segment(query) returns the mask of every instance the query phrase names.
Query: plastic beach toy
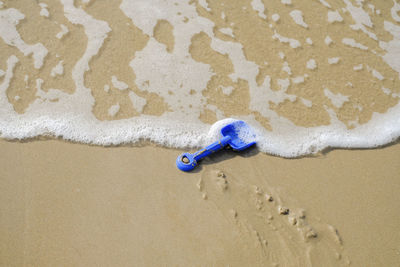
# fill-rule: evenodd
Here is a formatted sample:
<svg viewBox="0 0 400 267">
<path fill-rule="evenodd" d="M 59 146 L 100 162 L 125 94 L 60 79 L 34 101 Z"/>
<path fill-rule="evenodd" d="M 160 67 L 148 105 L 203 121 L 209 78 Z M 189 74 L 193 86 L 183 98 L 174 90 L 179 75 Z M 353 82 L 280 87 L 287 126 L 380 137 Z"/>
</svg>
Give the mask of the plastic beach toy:
<svg viewBox="0 0 400 267">
<path fill-rule="evenodd" d="M 255 144 L 255 135 L 249 126 L 243 121 L 236 121 L 223 127 L 221 131 L 222 138 L 218 141 L 208 146 L 207 147 L 192 154 L 188 153 L 184 153 L 179 156 L 176 161 L 176 164 L 179 169 L 183 171 L 190 171 L 196 167 L 199 160 L 223 148 L 228 145 L 234 150 L 239 151 L 243 150 Z"/>
</svg>

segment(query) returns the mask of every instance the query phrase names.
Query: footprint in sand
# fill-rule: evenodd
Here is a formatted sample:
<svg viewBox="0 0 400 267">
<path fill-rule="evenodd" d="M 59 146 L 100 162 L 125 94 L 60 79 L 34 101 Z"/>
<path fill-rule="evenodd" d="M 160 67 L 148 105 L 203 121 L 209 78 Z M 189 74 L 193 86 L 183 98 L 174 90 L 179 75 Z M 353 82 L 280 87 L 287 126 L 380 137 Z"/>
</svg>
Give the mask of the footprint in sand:
<svg viewBox="0 0 400 267">
<path fill-rule="evenodd" d="M 275 262 L 282 266 L 309 266 L 316 262 L 326 262 L 328 266 L 346 265 L 347 257 L 344 253 L 341 239 L 336 228 L 318 220 L 316 216 L 307 215 L 304 209 L 288 205 L 282 199 L 283 195 L 279 194 L 276 189 L 268 185 L 266 181 L 258 185 L 249 185 L 246 177 L 238 176 L 221 170 L 211 169 L 206 169 L 202 174 L 196 185 L 204 199 L 209 199 L 207 203 L 211 203 L 216 206 L 229 222 L 234 224 L 237 230 L 238 242 L 253 243 L 260 254 L 270 259 L 269 263 Z"/>
<path fill-rule="evenodd" d="M 227 181 L 225 173 L 222 171 L 217 171 L 214 180 L 217 188 L 222 192 L 226 191 L 228 188 L 228 181 Z"/>
</svg>

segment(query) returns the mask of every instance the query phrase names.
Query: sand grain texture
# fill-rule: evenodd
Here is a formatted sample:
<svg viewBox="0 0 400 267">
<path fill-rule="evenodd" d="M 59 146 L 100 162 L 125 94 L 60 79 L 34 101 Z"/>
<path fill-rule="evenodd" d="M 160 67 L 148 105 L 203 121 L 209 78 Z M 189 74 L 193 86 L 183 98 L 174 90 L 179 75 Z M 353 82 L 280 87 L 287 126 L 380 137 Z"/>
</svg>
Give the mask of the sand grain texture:
<svg viewBox="0 0 400 267">
<path fill-rule="evenodd" d="M 203 161 L 197 172 L 184 174 L 175 167 L 174 160 L 181 151 L 152 147 L 118 147 L 104 148 L 49 140 L 23 143 L 0 141 L 0 184 L 0 235 L 2 240 L 0 250 L 1 266 L 33 265 L 38 266 L 99 266 L 161 265 L 270 266 L 305 266 L 311 263 L 315 266 L 345 266 L 349 262 L 354 266 L 395 266 L 399 261 L 400 236 L 398 231 L 400 191 L 399 163 L 400 145 L 377 150 L 338 150 L 316 157 L 287 160 L 258 153 L 254 150 L 241 156 L 229 151 Z M 289 215 L 278 214 L 278 206 L 289 208 Z"/>
</svg>

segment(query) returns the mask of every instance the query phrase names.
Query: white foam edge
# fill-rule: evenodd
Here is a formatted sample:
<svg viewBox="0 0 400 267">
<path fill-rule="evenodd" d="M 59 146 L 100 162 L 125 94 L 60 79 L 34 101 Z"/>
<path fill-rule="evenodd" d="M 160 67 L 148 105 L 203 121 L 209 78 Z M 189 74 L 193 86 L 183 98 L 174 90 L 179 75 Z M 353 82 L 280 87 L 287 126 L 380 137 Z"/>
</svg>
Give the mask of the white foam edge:
<svg viewBox="0 0 400 267">
<path fill-rule="evenodd" d="M 32 138 L 38 136 L 50 136 L 59 137 L 71 141 L 99 145 L 116 145 L 126 143 L 138 143 L 144 139 L 166 147 L 183 148 L 200 148 L 217 140 L 221 137 L 219 132 L 222 127 L 236 120 L 231 118 L 218 121 L 211 126 L 198 123 L 190 123 L 165 119 L 164 116 L 159 117 L 145 116 L 113 121 L 102 122 L 72 113 L 66 113 L 61 120 L 56 114 L 25 114 L 19 116 L 15 115 L 6 120 L 0 122 L 1 137 L 7 139 L 19 139 Z M 252 116 L 238 117 L 247 121 L 253 128 L 257 136 L 257 146 L 260 151 L 271 154 L 290 158 L 318 152 L 328 147 L 339 148 L 372 148 L 392 142 L 400 136 L 400 104 L 389 109 L 385 114 L 374 113 L 370 122 L 351 130 L 347 129 L 343 123 L 336 121 L 333 125 L 308 128 L 298 127 L 291 131 L 286 132 L 282 131 L 278 132 L 264 130 Z"/>
</svg>

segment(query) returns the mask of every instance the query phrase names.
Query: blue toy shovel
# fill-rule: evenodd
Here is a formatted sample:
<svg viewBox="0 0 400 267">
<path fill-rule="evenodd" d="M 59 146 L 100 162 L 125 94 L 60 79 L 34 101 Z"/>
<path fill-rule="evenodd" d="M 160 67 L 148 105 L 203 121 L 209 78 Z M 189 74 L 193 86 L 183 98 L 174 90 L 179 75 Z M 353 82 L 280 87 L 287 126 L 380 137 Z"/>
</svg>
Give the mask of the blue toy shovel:
<svg viewBox="0 0 400 267">
<path fill-rule="evenodd" d="M 222 138 L 218 141 L 208 146 L 207 147 L 192 154 L 188 153 L 184 153 L 179 156 L 176 161 L 176 164 L 179 169 L 183 171 L 190 171 L 196 167 L 199 160 L 223 148 L 228 144 L 234 150 L 239 151 L 243 150 L 257 143 L 253 141 L 255 137 L 250 127 L 243 121 L 236 121 L 223 127 L 221 131 Z M 243 137 L 241 133 L 246 133 Z M 252 140 L 245 140 L 250 139 Z"/>
</svg>

